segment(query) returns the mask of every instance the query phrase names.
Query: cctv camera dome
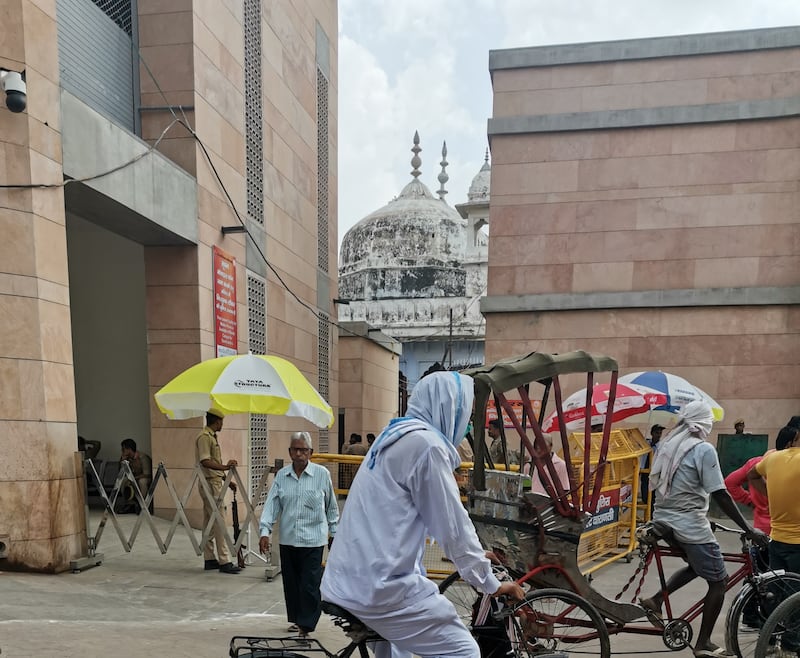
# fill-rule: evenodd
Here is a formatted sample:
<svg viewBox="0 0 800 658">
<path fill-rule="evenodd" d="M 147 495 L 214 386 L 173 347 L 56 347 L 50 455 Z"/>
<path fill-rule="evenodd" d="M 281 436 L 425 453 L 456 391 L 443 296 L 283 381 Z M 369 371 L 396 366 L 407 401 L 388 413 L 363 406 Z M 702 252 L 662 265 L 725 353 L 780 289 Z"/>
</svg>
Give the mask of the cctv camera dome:
<svg viewBox="0 0 800 658">
<path fill-rule="evenodd" d="M 8 91 L 6 97 L 6 103 L 7 107 L 11 112 L 20 113 L 24 111 L 26 107 L 26 94 L 18 91 Z"/>
</svg>

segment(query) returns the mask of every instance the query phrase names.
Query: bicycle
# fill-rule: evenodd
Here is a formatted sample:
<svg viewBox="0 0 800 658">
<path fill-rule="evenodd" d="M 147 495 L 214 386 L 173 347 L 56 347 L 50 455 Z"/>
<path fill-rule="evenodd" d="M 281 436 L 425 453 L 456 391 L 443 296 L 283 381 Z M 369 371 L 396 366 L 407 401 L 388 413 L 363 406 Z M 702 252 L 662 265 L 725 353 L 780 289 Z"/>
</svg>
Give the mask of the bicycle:
<svg viewBox="0 0 800 658">
<path fill-rule="evenodd" d="M 334 618 L 334 624 L 340 628 L 350 640 L 350 643 L 337 652 L 333 653 L 323 646 L 319 640 L 313 638 L 291 637 L 271 637 L 235 636 L 230 640 L 229 658 L 301 658 L 309 654 L 321 654 L 328 658 L 347 658 L 356 654 L 361 658 L 369 658 L 368 645 L 378 641 L 383 641 L 382 637 L 345 609 L 331 603 L 322 601 L 322 611 Z"/>
<path fill-rule="evenodd" d="M 800 647 L 796 644 L 800 637 L 800 591 L 793 594 L 779 605 L 769 617 L 760 632 L 755 652 L 755 658 L 794 658 L 800 655 Z M 790 633 L 794 636 L 791 640 L 793 645 L 788 647 L 787 637 Z"/>
<path fill-rule="evenodd" d="M 739 568 L 727 577 L 725 589 L 726 593 L 742 582 L 742 587 L 730 606 L 726 615 L 725 638 L 726 648 L 741 658 L 749 658 L 753 656 L 758 635 L 745 630 L 744 620 L 745 612 L 753 617 L 757 627 L 761 627 L 775 607 L 800 585 L 800 575 L 779 570 L 759 572 L 755 555 L 757 549 L 741 530 L 730 528 L 718 523 L 712 523 L 712 530 L 738 534 L 742 549 L 738 552 L 721 552 L 725 564 L 739 564 Z M 665 646 L 672 650 L 680 650 L 689 646 L 693 635 L 691 622 L 703 614 L 704 599 L 696 602 L 680 615 L 675 616 L 667 593 L 662 557 L 683 557 L 683 551 L 670 543 L 671 529 L 664 530 L 663 524 L 651 522 L 640 527 L 637 532 L 640 542 L 640 566 L 618 596 L 624 594 L 639 572 L 644 573 L 634 596 L 638 596 L 649 566 L 655 562 L 664 599 L 665 616 L 661 619 L 648 615 L 653 627 L 645 628 L 627 624 L 621 627 L 610 628 L 610 633 L 627 632 L 646 634 L 661 634 Z M 658 542 L 665 541 L 667 546 Z"/>
<path fill-rule="evenodd" d="M 267 637 L 235 636 L 230 640 L 229 658 L 303 658 L 311 654 L 321 654 L 327 658 L 347 658 L 358 653 L 359 658 L 369 658 L 368 648 L 371 643 L 385 640 L 377 633 L 368 627 L 359 619 L 344 609 L 334 604 L 322 602 L 322 610 L 334 618 L 335 625 L 340 627 L 350 639 L 350 643 L 335 653 L 330 652 L 322 643 L 313 638 L 289 637 Z M 567 654 L 549 651 L 545 653 L 537 653 L 537 658 L 566 658 Z"/>
<path fill-rule="evenodd" d="M 463 623 L 470 629 L 478 644 L 483 658 L 498 658 L 508 656 L 543 658 L 547 656 L 568 656 L 570 650 L 586 655 L 609 658 L 611 654 L 609 632 L 601 615 L 589 602 L 574 592 L 556 588 L 533 589 L 521 602 L 513 604 L 497 603 L 487 595 L 482 595 L 461 579 L 459 573 L 453 573 L 440 584 L 439 591 L 453 603 Z M 495 574 L 501 581 L 510 577 L 509 571 L 502 567 L 495 567 Z"/>
<path fill-rule="evenodd" d="M 667 538 L 659 524 L 650 523 L 641 526 L 637 534 L 640 546 L 640 565 L 616 599 L 620 599 L 641 572 L 642 576 L 633 597 L 638 597 L 649 568 L 655 563 L 664 597 L 664 618 L 650 616 L 650 625 L 609 620 L 590 602 L 573 591 L 556 588 L 533 589 L 523 601 L 487 617 L 481 606 L 486 600 L 454 573 L 440 584 L 440 591 L 453 602 L 461 617 L 478 641 L 486 658 L 501 655 L 488 649 L 491 642 L 500 643 L 506 654 L 521 657 L 541 656 L 544 652 L 576 650 L 603 658 L 610 656 L 610 636 L 623 633 L 661 636 L 666 647 L 674 651 L 689 647 L 693 634 L 691 622 L 702 615 L 704 600 L 697 601 L 681 614 L 675 616 L 666 589 L 666 580 L 662 559 L 668 557 L 683 558 L 683 551 L 674 546 L 662 544 Z M 727 580 L 726 592 L 742 582 L 743 586 L 727 612 L 725 637 L 728 650 L 743 658 L 751 658 L 759 635 L 740 632 L 746 607 L 762 627 L 775 607 L 790 594 L 800 588 L 800 575 L 781 571 L 756 572 L 752 554 L 753 546 L 741 531 L 713 523 L 715 530 L 738 533 L 742 547 L 740 552 L 722 552 L 725 563 L 741 565 Z M 541 570 L 522 574 L 507 570 L 521 584 L 533 585 Z"/>
</svg>

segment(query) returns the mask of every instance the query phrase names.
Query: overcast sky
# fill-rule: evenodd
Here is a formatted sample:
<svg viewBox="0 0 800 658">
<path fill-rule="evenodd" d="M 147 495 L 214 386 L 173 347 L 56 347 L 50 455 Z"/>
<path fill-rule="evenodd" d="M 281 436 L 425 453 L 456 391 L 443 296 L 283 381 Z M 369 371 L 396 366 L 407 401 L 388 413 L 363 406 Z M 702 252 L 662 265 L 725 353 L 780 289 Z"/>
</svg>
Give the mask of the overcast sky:
<svg viewBox="0 0 800 658">
<path fill-rule="evenodd" d="M 355 223 L 396 196 L 410 179 L 412 136 L 417 129 L 421 137 L 422 179 L 433 192 L 438 188 L 442 141 L 447 141 L 450 180 L 447 201 L 451 206 L 464 201 L 471 180 L 482 164 L 487 143 L 486 122 L 491 113 L 491 86 L 488 71 L 488 50 L 495 49 L 746 29 L 800 24 L 800 0 L 339 0 L 339 241 Z"/>
</svg>

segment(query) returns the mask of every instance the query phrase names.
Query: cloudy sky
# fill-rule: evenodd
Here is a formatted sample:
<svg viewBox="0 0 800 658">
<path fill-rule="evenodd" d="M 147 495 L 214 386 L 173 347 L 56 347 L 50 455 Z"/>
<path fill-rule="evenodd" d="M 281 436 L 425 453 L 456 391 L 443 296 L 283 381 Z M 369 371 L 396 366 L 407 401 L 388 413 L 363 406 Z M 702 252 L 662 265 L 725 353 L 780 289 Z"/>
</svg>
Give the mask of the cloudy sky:
<svg viewBox="0 0 800 658">
<path fill-rule="evenodd" d="M 481 166 L 486 145 L 486 122 L 491 113 L 491 86 L 488 71 L 488 51 L 493 49 L 708 32 L 800 24 L 800 0 L 339 0 L 339 239 L 365 215 L 390 201 L 410 179 L 412 135 L 418 129 L 421 138 L 422 180 L 433 190 L 438 189 L 442 141 L 447 141 L 450 180 L 447 201 L 452 205 L 464 201 L 471 179 Z"/>
</svg>

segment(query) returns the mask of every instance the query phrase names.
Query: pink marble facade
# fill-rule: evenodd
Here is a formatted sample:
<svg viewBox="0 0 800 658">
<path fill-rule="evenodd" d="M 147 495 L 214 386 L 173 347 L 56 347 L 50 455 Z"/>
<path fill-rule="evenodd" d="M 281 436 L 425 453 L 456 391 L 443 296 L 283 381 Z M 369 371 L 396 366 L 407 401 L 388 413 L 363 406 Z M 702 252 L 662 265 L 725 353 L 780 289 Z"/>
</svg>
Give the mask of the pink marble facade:
<svg viewBox="0 0 800 658">
<path fill-rule="evenodd" d="M 85 552 L 83 489 L 75 459 L 77 443 L 63 189 L 0 190 L 0 224 L 6 235 L 0 250 L 4 273 L 0 275 L 0 438 L 4 455 L 0 478 L 0 535 L 7 536 L 8 559 L 0 562 L 0 569 L 31 569 L 50 572 L 66 570 L 71 559 Z M 0 106 L 0 160 L 5 184 L 62 181 L 55 3 L 42 0 L 10 0 L 5 3 L 1 66 L 15 71 L 27 70 L 28 110 L 16 115 Z"/>
<path fill-rule="evenodd" d="M 492 194 L 487 295 L 581 294 L 684 289 L 795 287 L 800 283 L 800 118 L 789 117 L 733 122 L 503 135 L 492 136 Z M 558 351 L 585 349 L 615 356 L 624 370 L 661 369 L 687 376 L 723 404 L 727 416 L 717 429 L 728 432 L 736 416 L 746 417 L 748 431 L 774 433 L 790 416 L 800 413 L 798 311 L 796 304 L 501 313 L 487 315 L 486 361 L 531 350 Z M 800 48 L 494 71 L 494 117 L 789 98 L 800 90 Z"/>
<path fill-rule="evenodd" d="M 336 5 L 282 1 L 262 7 L 262 56 L 264 195 L 265 241 L 260 247 L 286 284 L 309 306 L 317 307 L 316 117 L 316 22 L 320 23 L 331 38 L 330 110 L 331 162 L 335 167 L 336 101 Z M 210 153 L 236 207 L 242 213 L 246 210 L 243 7 L 241 2 L 202 3 L 185 0 L 176 3 L 142 0 L 139 5 L 142 52 L 171 102 L 193 105 L 189 117 Z M 203 155 L 192 139 L 178 131 L 162 148 L 162 152 L 198 178 L 199 247 L 152 247 L 146 249 L 149 371 L 152 394 L 187 366 L 213 356 L 212 248 L 216 244 L 236 259 L 240 354 L 249 350 L 244 234 L 221 235 L 221 227 L 239 223 Z M 287 293 L 272 271 L 267 276 L 267 345 L 269 353 L 282 356 L 294 362 L 312 383 L 317 384 L 317 318 Z M 204 424 L 201 420 L 170 422 L 153 405 L 151 411 L 153 458 L 166 464 L 180 492 L 189 482 L 194 465 L 194 439 Z M 248 444 L 247 416 L 228 417 L 220 439 L 224 459 L 238 459 L 241 478 L 247 479 Z M 270 419 L 270 459 L 286 458 L 290 431 L 318 429 L 299 419 Z M 156 139 L 172 116 L 150 111 L 142 125 L 150 139 Z M 331 330 L 330 401 L 334 409 L 337 405 L 336 334 Z M 142 102 L 162 106 L 162 99 L 142 71 Z M 156 512 L 171 516 L 173 504 L 163 488 L 155 497 Z M 188 515 L 193 524 L 201 518 L 201 501 L 195 494 L 190 501 Z M 336 226 L 334 209 L 330 222 L 331 264 L 336 262 Z M 330 274 L 330 290 L 336 291 L 335 265 Z M 329 184 L 335 190 L 335 168 Z M 328 207 L 335 209 L 334 193 Z"/>
<path fill-rule="evenodd" d="M 356 336 L 345 335 L 339 338 L 340 408 L 345 413 L 344 428 L 345 443 L 352 432 L 361 434 L 366 446 L 366 434 L 371 432 L 377 436 L 380 432 L 398 412 L 399 356 L 370 340 Z"/>
<path fill-rule="evenodd" d="M 0 276 L 0 434 L 5 454 L 0 476 L 0 539 L 9 546 L 9 558 L 0 567 L 60 572 L 86 553 L 82 468 L 76 461 L 76 414 L 63 189 L 0 190 L 3 272 Z M 317 22 L 330 37 L 330 122 L 330 291 L 336 292 L 336 216 L 337 4 L 279 0 L 262 6 L 262 72 L 264 139 L 265 239 L 261 246 L 276 269 L 302 301 L 317 307 L 316 69 L 315 60 Z M 152 394 L 184 368 L 214 355 L 212 273 L 212 248 L 218 245 L 237 260 L 239 353 L 249 349 L 244 234 L 222 235 L 220 228 L 239 222 L 202 152 L 187 130 L 177 127 L 158 145 L 162 153 L 197 178 L 197 246 L 145 246 L 146 311 L 152 457 L 155 465 L 163 461 L 181 495 L 195 466 L 194 441 L 203 421 L 168 421 L 152 403 Z M 157 107 L 169 103 L 186 107 L 186 118 L 203 141 L 238 211 L 246 213 L 243 4 L 230 1 L 138 0 L 139 45 L 147 67 L 141 66 L 142 137 L 153 142 L 173 119 L 170 113 Z M 20 115 L 0 107 L 0 165 L 5 183 L 56 182 L 63 181 L 56 3 L 52 0 L 8 0 L 5 5 L 0 66 L 27 72 L 29 107 Z M 293 360 L 313 383 L 317 383 L 317 320 L 283 289 L 271 272 L 267 278 L 268 350 Z M 243 479 L 247 479 L 248 437 L 247 416 L 227 418 L 221 438 L 224 459 L 237 458 Z M 269 426 L 275 457 L 284 457 L 287 432 L 297 429 L 316 429 L 303 422 L 278 419 Z M 330 402 L 337 407 L 336 331 L 331 330 Z M 173 505 L 162 485 L 156 492 L 155 512 L 171 517 Z M 191 522 L 199 520 L 201 503 L 196 495 L 188 502 Z"/>
</svg>

